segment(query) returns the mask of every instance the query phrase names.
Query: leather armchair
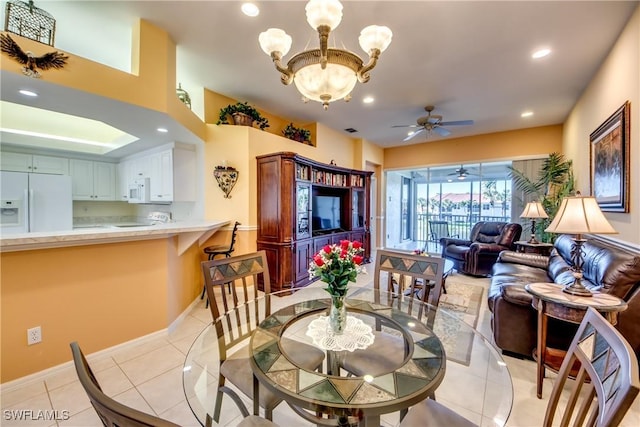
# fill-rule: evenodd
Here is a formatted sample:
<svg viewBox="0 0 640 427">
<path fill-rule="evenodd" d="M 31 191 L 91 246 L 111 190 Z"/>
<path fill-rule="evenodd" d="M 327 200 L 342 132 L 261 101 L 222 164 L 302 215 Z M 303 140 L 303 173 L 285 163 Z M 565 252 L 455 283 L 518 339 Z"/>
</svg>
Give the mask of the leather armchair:
<svg viewBox="0 0 640 427">
<path fill-rule="evenodd" d="M 477 276 L 484 276 L 489 274 L 501 251 L 514 249 L 514 242 L 520 238 L 522 231 L 521 225 L 516 223 L 494 222 L 478 222 L 472 228 L 469 240 L 453 238 L 442 238 L 440 242 L 442 249 L 442 257 L 453 261 L 455 269 L 461 273 Z"/>
</svg>

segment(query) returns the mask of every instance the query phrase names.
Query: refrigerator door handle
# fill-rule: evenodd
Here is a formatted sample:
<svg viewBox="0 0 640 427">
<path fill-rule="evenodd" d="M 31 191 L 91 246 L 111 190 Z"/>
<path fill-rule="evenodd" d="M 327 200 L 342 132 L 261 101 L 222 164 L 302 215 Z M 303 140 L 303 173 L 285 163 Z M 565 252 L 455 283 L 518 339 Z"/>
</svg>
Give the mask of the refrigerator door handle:
<svg viewBox="0 0 640 427">
<path fill-rule="evenodd" d="M 34 190 L 29 188 L 28 193 L 28 203 L 25 210 L 27 213 L 24 215 L 27 216 L 28 214 L 27 231 L 30 232 L 34 219 L 35 208 L 34 205 Z"/>
</svg>

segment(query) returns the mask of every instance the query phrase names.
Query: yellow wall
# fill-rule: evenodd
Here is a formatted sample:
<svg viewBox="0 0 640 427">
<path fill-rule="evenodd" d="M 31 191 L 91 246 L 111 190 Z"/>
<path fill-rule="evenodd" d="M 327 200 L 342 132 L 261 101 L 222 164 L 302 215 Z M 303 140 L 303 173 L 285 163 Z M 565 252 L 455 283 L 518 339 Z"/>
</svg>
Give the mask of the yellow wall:
<svg viewBox="0 0 640 427">
<path fill-rule="evenodd" d="M 90 353 L 166 328 L 188 304 L 194 300 L 198 292 L 199 282 L 195 280 L 192 271 L 195 264 L 194 251 L 189 251 L 180 258 L 175 253 L 175 243 L 173 238 L 120 243 L 4 253 L 0 254 L 2 291 L 1 308 L 1 334 L 2 338 L 1 381 L 5 382 L 70 360 L 69 342 L 76 340 Z M 26 345 L 26 329 L 36 326 L 42 326 L 42 343 L 31 346 Z"/>
<path fill-rule="evenodd" d="M 578 187 L 584 194 L 590 194 L 590 150 L 589 135 L 612 114 L 627 101 L 631 103 L 630 168 L 630 213 L 604 213 L 607 218 L 619 234 L 605 237 L 640 245 L 640 168 L 638 167 L 640 156 L 640 9 L 639 6 L 607 58 L 577 103 L 566 121 L 563 142 L 563 151 L 567 157 L 573 160 Z"/>
<path fill-rule="evenodd" d="M 540 127 L 487 134 L 461 138 L 456 138 L 399 147 L 384 149 L 384 169 L 401 169 L 431 165 L 450 164 L 505 159 L 527 158 L 538 156 L 545 156 L 553 152 L 562 152 L 562 125 Z"/>
<path fill-rule="evenodd" d="M 205 126 L 199 118 L 180 101 L 175 94 L 176 77 L 175 68 L 175 45 L 166 32 L 141 19 L 133 30 L 133 62 L 134 74 L 126 73 L 69 53 L 64 52 L 69 58 L 65 67 L 61 70 L 49 70 L 44 72 L 44 79 L 49 82 L 161 112 L 165 112 L 203 140 L 205 136 Z M 51 50 L 49 46 L 12 34 L 10 35 L 25 51 L 29 50 L 39 55 Z M 2 55 L 0 69 L 22 74 L 21 64 Z"/>
<path fill-rule="evenodd" d="M 289 123 L 293 123 L 294 126 L 306 129 L 311 132 L 311 137 L 312 145 L 316 144 L 317 138 L 316 123 L 303 123 L 279 117 L 272 114 L 262 109 L 258 105 L 250 104 L 264 117 L 269 121 L 269 127 L 263 131 L 275 135 L 282 136 L 282 131 Z M 219 119 L 219 110 L 237 102 L 243 102 L 246 100 L 238 100 L 216 93 L 205 88 L 204 91 L 205 119 L 205 123 L 212 124 L 216 124 Z"/>
</svg>

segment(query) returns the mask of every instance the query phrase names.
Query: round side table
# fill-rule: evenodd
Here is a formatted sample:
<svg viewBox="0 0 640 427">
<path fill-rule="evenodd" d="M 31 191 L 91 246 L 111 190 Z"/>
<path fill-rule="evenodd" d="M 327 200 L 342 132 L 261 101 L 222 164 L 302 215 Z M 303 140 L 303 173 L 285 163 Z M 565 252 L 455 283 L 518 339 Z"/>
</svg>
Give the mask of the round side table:
<svg viewBox="0 0 640 427">
<path fill-rule="evenodd" d="M 537 363 L 537 397 L 541 399 L 545 367 L 555 372 L 559 370 L 565 355 L 563 350 L 546 347 L 548 318 L 550 317 L 577 324 L 581 322 L 588 308 L 592 307 L 602 314 L 614 326 L 617 322 L 617 314 L 627 309 L 627 303 L 618 297 L 606 293 L 594 292 L 591 297 L 585 297 L 568 294 L 562 291 L 563 286 L 552 283 L 533 283 L 525 286 L 526 290 L 533 296 L 532 305 L 538 312 L 537 341 L 537 346 L 533 353 Z"/>
</svg>

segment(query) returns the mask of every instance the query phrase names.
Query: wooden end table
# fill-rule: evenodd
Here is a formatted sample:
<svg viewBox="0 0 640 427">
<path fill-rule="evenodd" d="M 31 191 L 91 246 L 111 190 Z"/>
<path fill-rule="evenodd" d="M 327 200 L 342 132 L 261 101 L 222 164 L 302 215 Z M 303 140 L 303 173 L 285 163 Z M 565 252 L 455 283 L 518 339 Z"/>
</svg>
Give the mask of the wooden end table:
<svg viewBox="0 0 640 427">
<path fill-rule="evenodd" d="M 553 244 L 547 243 L 531 243 L 527 241 L 517 241 L 513 243 L 515 244 L 517 252 L 526 253 L 533 253 L 548 256 L 553 248 Z"/>
<path fill-rule="evenodd" d="M 552 283 L 533 283 L 525 286 L 526 290 L 533 296 L 532 305 L 538 312 L 537 331 L 537 346 L 533 355 L 537 363 L 537 397 L 541 399 L 545 367 L 557 373 L 567 352 L 561 350 L 547 347 L 547 325 L 549 317 L 577 324 L 581 322 L 588 308 L 592 307 L 602 314 L 612 325 L 616 325 L 618 313 L 627 309 L 627 303 L 618 297 L 606 293 L 594 292 L 592 297 L 583 297 L 569 294 L 562 291 L 563 286 Z"/>
</svg>

